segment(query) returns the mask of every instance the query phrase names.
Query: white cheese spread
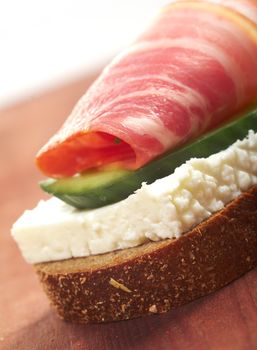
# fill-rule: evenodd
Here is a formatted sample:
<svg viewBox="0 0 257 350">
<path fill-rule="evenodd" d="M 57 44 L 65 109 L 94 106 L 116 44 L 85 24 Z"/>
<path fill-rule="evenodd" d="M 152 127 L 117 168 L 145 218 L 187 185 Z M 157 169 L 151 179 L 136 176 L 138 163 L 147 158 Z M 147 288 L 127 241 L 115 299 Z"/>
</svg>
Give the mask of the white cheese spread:
<svg viewBox="0 0 257 350">
<path fill-rule="evenodd" d="M 149 240 L 155 241 L 168 238 L 177 238 L 208 217 L 222 208 L 241 193 L 257 183 L 257 133 L 250 131 L 248 137 L 241 141 L 236 142 L 225 150 L 206 158 L 194 158 L 177 168 L 174 173 L 149 185 L 145 184 L 134 194 L 121 202 L 101 208 L 92 210 L 78 210 L 55 198 L 45 201 L 40 201 L 35 209 L 26 211 L 12 227 L 12 234 L 19 246 L 25 259 L 30 263 L 35 263 L 86 256 L 137 246 Z"/>
</svg>

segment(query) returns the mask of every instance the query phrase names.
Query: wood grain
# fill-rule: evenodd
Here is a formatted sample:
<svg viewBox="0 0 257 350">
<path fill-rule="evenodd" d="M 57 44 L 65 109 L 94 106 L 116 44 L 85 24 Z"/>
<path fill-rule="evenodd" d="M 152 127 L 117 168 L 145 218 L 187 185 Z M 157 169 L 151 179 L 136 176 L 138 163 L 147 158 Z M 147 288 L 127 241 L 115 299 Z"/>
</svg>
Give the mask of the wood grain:
<svg viewBox="0 0 257 350">
<path fill-rule="evenodd" d="M 46 197 L 37 186 L 37 182 L 41 177 L 33 163 L 35 153 L 51 134 L 59 127 L 77 99 L 84 91 L 93 79 L 93 75 L 37 97 L 33 96 L 24 102 L 0 112 L 0 155 L 1 165 L 0 180 L 1 186 L 0 209 L 0 350 L 29 349 L 37 350 L 50 349 L 98 350 L 107 349 L 116 350 L 136 349 L 149 350 L 153 349 L 164 350 L 168 349 L 179 350 L 246 350 L 257 349 L 257 268 L 220 291 L 164 315 L 147 317 L 135 320 L 99 325 L 83 325 L 69 324 L 60 320 L 49 307 L 48 302 L 31 267 L 24 262 L 15 244 L 10 237 L 9 232 L 12 222 L 21 214 L 24 209 L 33 207 L 40 198 Z"/>
</svg>

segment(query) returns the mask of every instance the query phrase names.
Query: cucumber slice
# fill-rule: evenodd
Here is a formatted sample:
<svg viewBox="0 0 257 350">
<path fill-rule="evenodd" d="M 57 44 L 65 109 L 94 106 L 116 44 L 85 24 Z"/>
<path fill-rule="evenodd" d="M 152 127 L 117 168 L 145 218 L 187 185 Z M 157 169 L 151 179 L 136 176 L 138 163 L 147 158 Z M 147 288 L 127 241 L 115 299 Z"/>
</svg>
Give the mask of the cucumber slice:
<svg viewBox="0 0 257 350">
<path fill-rule="evenodd" d="M 55 180 L 49 179 L 41 182 L 40 185 L 43 190 L 54 195 L 69 204 L 79 209 L 86 208 L 90 209 L 103 206 L 120 201 L 126 198 L 136 190 L 141 187 L 142 182 L 152 183 L 157 179 L 164 177 L 174 172 L 175 168 L 179 166 L 192 157 L 206 157 L 225 149 L 237 140 L 245 137 L 250 129 L 257 131 L 257 109 L 250 112 L 245 116 L 230 123 L 205 135 L 177 150 L 165 154 L 139 169 L 135 171 L 130 171 L 118 169 L 112 169 L 92 172 L 70 178 Z"/>
<path fill-rule="evenodd" d="M 115 192 L 116 184 L 120 184 L 131 172 L 131 171 L 119 169 L 107 169 L 101 172 L 97 171 L 91 171 L 81 175 L 73 177 L 60 179 L 58 180 L 50 179 L 40 182 L 40 185 L 43 190 L 49 193 L 78 208 L 94 208 L 117 201 Z M 122 187 L 118 192 L 122 193 Z M 112 190 L 114 185 L 114 191 Z M 123 196 L 126 196 L 125 192 Z"/>
</svg>

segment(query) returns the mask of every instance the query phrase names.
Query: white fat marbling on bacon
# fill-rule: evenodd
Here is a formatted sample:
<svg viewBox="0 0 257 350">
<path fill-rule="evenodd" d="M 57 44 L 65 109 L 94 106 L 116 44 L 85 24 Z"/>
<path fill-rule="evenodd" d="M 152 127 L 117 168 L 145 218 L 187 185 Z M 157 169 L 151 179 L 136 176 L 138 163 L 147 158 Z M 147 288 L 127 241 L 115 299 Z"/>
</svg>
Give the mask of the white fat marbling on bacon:
<svg viewBox="0 0 257 350">
<path fill-rule="evenodd" d="M 65 153 L 67 139 L 73 136 L 76 143 L 76 134 L 91 132 L 101 132 L 113 135 L 128 143 L 136 155 L 135 168 L 142 166 L 166 150 L 189 140 L 192 135 L 198 135 L 212 127 L 224 122 L 239 110 L 246 107 L 257 95 L 257 32 L 253 23 L 231 10 L 211 4 L 199 6 L 194 2 L 187 1 L 185 6 L 169 6 L 161 12 L 152 25 L 131 48 L 122 52 L 105 70 L 76 106 L 71 115 L 58 134 L 52 138 L 42 151 L 50 161 L 47 162 L 46 173 L 59 173 L 58 169 L 51 170 L 51 164 L 58 164 L 58 151 Z M 245 4 L 247 11 L 240 10 L 235 1 L 231 1 L 231 7 L 245 13 L 252 7 Z M 70 142 L 70 148 L 76 160 L 76 147 Z M 257 23 L 257 5 L 254 5 L 254 18 Z M 98 151 L 105 158 L 105 149 Z M 84 152 L 88 146 L 81 143 Z"/>
<path fill-rule="evenodd" d="M 189 88 L 184 90 L 185 91 L 180 91 L 175 89 L 171 86 L 168 87 L 164 87 L 156 88 L 152 87 L 145 90 L 134 91 L 120 96 L 115 97 L 113 100 L 101 106 L 101 110 L 105 109 L 105 110 L 109 108 L 115 104 L 120 103 L 125 100 L 129 100 L 133 101 L 138 97 L 144 97 L 152 95 L 160 97 L 163 97 L 163 99 L 170 100 L 176 102 L 189 111 L 191 108 L 196 106 L 201 108 L 208 118 L 208 107 L 206 101 L 202 95 L 195 90 Z M 173 83 L 182 88 L 184 85 L 174 80 Z M 140 77 L 145 80 L 148 78 L 145 76 Z"/>
<path fill-rule="evenodd" d="M 199 37 L 205 38 L 205 40 L 218 41 L 221 36 L 223 41 L 225 36 L 226 38 L 228 33 L 232 38 L 237 47 L 242 46 L 242 49 L 247 51 L 249 55 L 253 57 L 254 60 L 256 60 L 256 52 L 253 48 L 251 36 L 256 36 L 256 28 L 254 27 L 254 23 L 257 23 L 257 0 L 255 0 L 255 5 L 248 0 L 248 4 L 240 2 L 240 0 L 235 1 L 231 0 L 226 1 L 224 0 L 207 0 L 213 4 L 221 4 L 226 7 L 228 7 L 227 10 L 232 9 L 236 11 L 233 15 L 234 15 L 234 21 L 225 21 L 220 19 L 217 23 L 217 17 L 212 14 L 214 13 L 207 13 L 205 10 L 204 17 L 201 12 L 197 13 L 194 13 L 194 19 L 198 21 L 198 26 L 205 28 L 204 31 L 199 30 Z M 235 18 L 238 14 L 236 12 L 243 14 L 254 22 L 253 24 L 247 23 L 248 28 L 247 31 L 251 29 L 252 35 L 246 38 L 245 31 L 242 30 L 242 26 L 239 26 Z M 192 14 L 188 13 L 176 12 L 172 12 L 172 21 L 176 20 L 182 22 L 186 19 L 189 21 L 192 20 Z M 191 40 L 194 40 L 193 35 Z M 226 45 L 224 49 L 227 49 Z M 222 34 L 221 30 L 224 31 Z"/>
<path fill-rule="evenodd" d="M 245 88 L 244 75 L 240 68 L 234 60 L 229 54 L 212 43 L 211 43 L 199 38 L 181 37 L 183 38 L 168 39 L 170 38 L 163 38 L 158 40 L 148 41 L 143 41 L 132 45 L 130 49 L 126 51 L 126 55 L 137 53 L 143 51 L 149 51 L 159 49 L 175 48 L 179 48 L 193 50 L 199 52 L 216 61 L 221 65 L 228 76 L 233 82 L 236 91 L 237 99 L 237 104 L 241 103 L 242 99 L 244 99 Z"/>
<path fill-rule="evenodd" d="M 208 110 L 207 104 L 203 97 L 198 92 L 188 88 L 183 91 L 176 90 L 171 87 L 162 87 L 157 89 L 152 87 L 145 90 L 140 91 L 136 91 L 116 97 L 110 103 L 102 105 L 102 109 L 109 110 L 111 106 L 119 104 L 121 109 L 127 107 L 127 103 L 123 106 L 124 101 L 130 100 L 132 106 L 140 106 L 135 102 L 138 97 L 142 97 L 153 96 L 162 98 L 163 103 L 168 100 L 172 101 L 176 103 L 186 110 L 191 123 L 191 132 L 190 134 L 194 135 L 200 130 L 205 128 L 209 121 L 211 116 Z M 191 110 L 195 107 L 201 108 L 205 117 L 204 121 L 200 120 L 198 115 Z M 111 112 L 107 114 L 105 113 L 102 114 L 101 118 L 111 117 Z M 167 141 L 166 146 L 171 148 L 171 143 Z M 185 85 L 177 83 L 182 88 Z M 153 111 L 151 114 L 156 115 Z M 151 128 L 152 132 L 155 129 Z M 152 133 L 152 135 L 149 133 L 150 136 L 154 136 Z M 176 81 L 173 82 L 176 84 Z M 170 82 L 172 81 L 170 78 Z"/>
<path fill-rule="evenodd" d="M 163 145 L 164 149 L 171 147 L 171 145 L 176 144 L 180 139 L 163 124 L 161 120 L 156 118 L 154 119 L 150 117 L 139 117 L 141 118 L 129 116 L 128 117 L 121 122 L 121 123 L 125 128 L 129 129 L 135 133 L 139 135 L 149 135 L 156 139 Z"/>
<path fill-rule="evenodd" d="M 167 88 L 163 87 L 165 86 L 156 88 L 151 87 L 150 89 L 142 91 L 142 90 L 116 97 L 109 102 L 101 105 L 99 109 L 104 109 L 108 108 L 112 105 L 125 99 L 138 96 L 147 95 L 147 91 L 149 91 L 149 94 L 154 94 L 166 97 L 174 100 L 181 103 L 186 107 L 197 106 L 201 108 L 204 112 L 208 113 L 208 104 L 205 97 L 196 90 L 184 84 L 180 81 L 178 79 L 174 79 L 165 74 L 145 74 L 140 76 L 130 77 L 126 79 L 127 82 L 131 82 L 142 81 L 146 82 L 155 80 L 157 84 L 161 82 L 167 83 Z M 119 86 L 125 85 L 123 81 L 118 81 L 120 82 L 114 84 L 114 87 L 118 90 Z M 175 89 L 179 87 L 179 90 Z"/>
</svg>

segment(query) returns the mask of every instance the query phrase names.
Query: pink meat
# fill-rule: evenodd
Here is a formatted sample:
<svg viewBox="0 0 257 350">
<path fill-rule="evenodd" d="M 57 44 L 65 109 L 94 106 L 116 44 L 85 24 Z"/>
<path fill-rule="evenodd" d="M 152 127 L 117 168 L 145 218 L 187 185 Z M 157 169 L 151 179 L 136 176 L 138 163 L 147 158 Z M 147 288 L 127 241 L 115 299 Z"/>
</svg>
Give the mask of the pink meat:
<svg viewBox="0 0 257 350">
<path fill-rule="evenodd" d="M 257 94 L 257 30 L 254 23 L 224 7 L 206 2 L 202 3 L 190 1 L 167 6 L 137 42 L 119 55 L 103 72 L 98 79 L 78 103 L 62 128 L 39 153 L 37 162 L 42 171 L 49 176 L 58 177 L 66 176 L 108 163 L 107 148 L 111 145 L 107 143 L 106 150 L 102 143 L 99 147 L 91 140 L 91 144 L 84 139 L 91 133 L 111 135 L 110 142 L 117 138 L 133 150 L 127 154 L 130 159 L 121 156 L 122 148 L 117 148 L 117 159 L 125 167 L 135 169 L 140 167 L 166 151 L 180 145 L 231 118 L 235 113 L 251 103 Z M 59 160 L 64 158 L 68 152 L 73 165 L 64 167 Z M 242 11 L 247 14 L 254 2 L 248 1 L 238 1 L 244 4 Z M 257 10 L 249 16 L 257 23 Z M 90 162 L 82 159 L 89 154 Z M 115 162 L 115 155 L 110 158 L 110 162 Z M 96 157 L 93 152 L 98 152 Z"/>
</svg>

